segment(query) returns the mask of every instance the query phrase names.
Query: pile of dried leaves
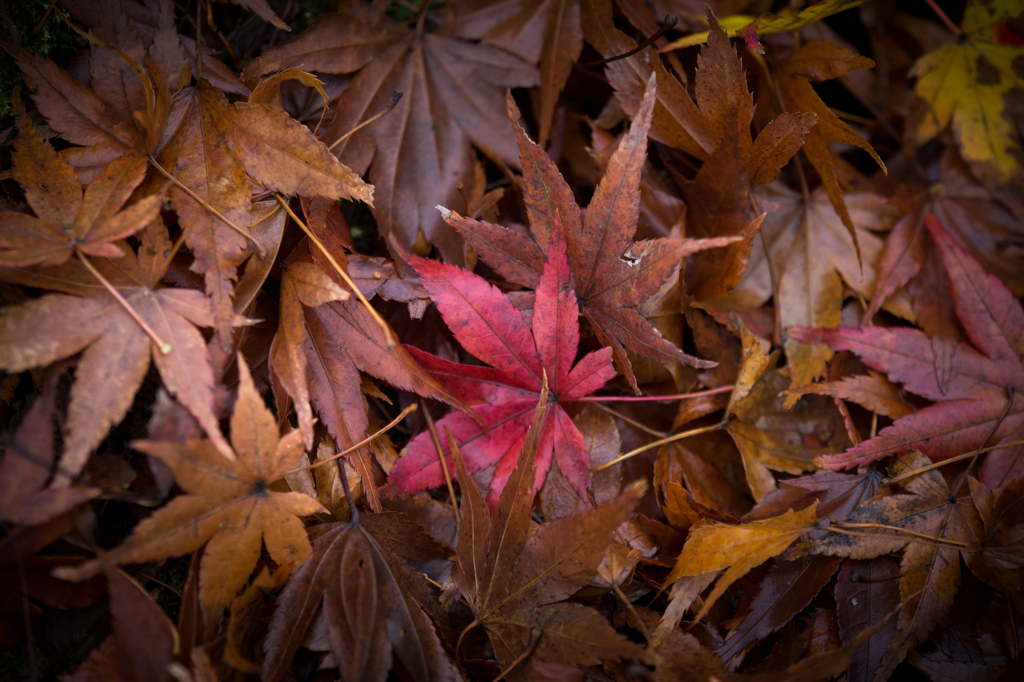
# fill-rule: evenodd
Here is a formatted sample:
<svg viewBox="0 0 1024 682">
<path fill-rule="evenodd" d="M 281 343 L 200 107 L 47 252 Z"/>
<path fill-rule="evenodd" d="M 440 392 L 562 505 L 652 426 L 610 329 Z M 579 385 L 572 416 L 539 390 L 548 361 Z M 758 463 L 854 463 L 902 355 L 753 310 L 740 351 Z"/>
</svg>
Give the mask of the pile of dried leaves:
<svg viewBox="0 0 1024 682">
<path fill-rule="evenodd" d="M 1024 3 L 718 0 L 526 0 L 342 1 L 290 40 L 286 20 L 304 17 L 307 4 L 275 1 L 57 0 L 38 24 L 65 30 L 83 51 L 60 64 L 26 49 L 15 32 L 5 46 L 22 74 L 0 150 L 0 371 L 0 409 L 7 433 L 0 469 L 0 675 L 6 679 L 129 680 L 720 680 L 1016 680 L 1024 666 L 1024 184 Z"/>
</svg>

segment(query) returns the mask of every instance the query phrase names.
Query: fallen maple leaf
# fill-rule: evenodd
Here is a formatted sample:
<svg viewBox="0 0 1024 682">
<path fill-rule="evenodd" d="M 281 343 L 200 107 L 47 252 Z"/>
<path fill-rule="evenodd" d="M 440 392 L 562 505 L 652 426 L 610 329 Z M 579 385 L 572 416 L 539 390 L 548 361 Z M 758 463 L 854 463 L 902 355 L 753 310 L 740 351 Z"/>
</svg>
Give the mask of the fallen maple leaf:
<svg viewBox="0 0 1024 682">
<path fill-rule="evenodd" d="M 53 456 L 54 437 L 53 420 L 55 404 L 57 374 L 51 371 L 44 384 L 42 393 L 34 402 L 6 447 L 3 460 L 0 464 L 0 521 L 23 525 L 35 525 L 44 523 L 99 494 L 99 490 L 76 488 L 44 488 L 49 477 Z"/>
<path fill-rule="evenodd" d="M 868 230 L 886 229 L 894 215 L 883 197 L 867 193 L 849 194 L 846 198 L 857 226 L 863 259 L 863 269 L 858 261 L 851 239 L 825 192 L 819 188 L 806 202 L 800 194 L 774 182 L 755 193 L 759 201 L 775 203 L 777 210 L 766 217 L 762 227 L 778 277 L 778 306 L 782 329 L 787 331 L 784 344 L 792 378 L 791 388 L 803 387 L 822 374 L 833 352 L 823 345 L 808 345 L 788 330 L 795 326 L 838 326 L 840 319 L 843 283 L 869 299 L 873 292 L 875 272 L 872 266 L 882 248 L 882 241 Z M 760 305 L 773 296 L 771 273 L 762 248 L 751 251 L 750 264 L 746 276 L 731 296 L 716 304 L 724 308 L 745 309 Z"/>
<path fill-rule="evenodd" d="M 18 121 L 19 133 L 13 157 L 12 176 L 22 187 L 26 198 L 37 217 L 9 211 L 0 211 L 0 264 L 8 266 L 59 265 L 79 251 L 90 256 L 117 258 L 125 253 L 115 243 L 137 232 L 158 215 L 163 203 L 162 193 L 145 197 L 125 207 L 125 203 L 146 175 L 147 161 L 134 154 L 127 154 L 113 161 L 95 177 L 83 193 L 74 168 L 45 141 L 28 116 L 23 114 Z"/>
<path fill-rule="evenodd" d="M 340 450 L 351 448 L 365 437 L 368 424 L 365 401 L 360 390 L 359 370 L 365 371 L 401 389 L 445 401 L 462 410 L 466 406 L 418 364 L 403 345 L 388 348 L 381 328 L 360 303 L 309 259 L 308 242 L 304 242 L 282 264 L 279 327 L 270 351 L 272 382 L 276 391 L 284 390 L 294 403 L 301 433 L 308 448 L 313 446 L 313 405 Z M 372 463 L 368 448 L 363 446 L 352 459 L 364 480 L 372 481 Z M 370 486 L 368 493 L 374 510 L 379 510 L 375 487 Z"/>
<path fill-rule="evenodd" d="M 972 497 L 984 527 L 984 534 L 979 551 L 965 557 L 972 572 L 991 586 L 1004 592 L 1015 608 L 1020 608 L 1024 603 L 1024 597 L 1019 590 L 1021 571 L 1024 566 L 1024 542 L 1024 519 L 1018 510 L 1024 493 L 1024 477 L 1016 477 L 995 490 L 990 490 L 982 483 L 972 477 L 969 481 Z"/>
<path fill-rule="evenodd" d="M 0 278 L 43 288 L 58 289 L 74 295 L 50 294 L 4 310 L 0 318 L 0 368 L 17 372 L 46 365 L 82 352 L 71 394 L 66 425 L 68 433 L 53 485 L 65 486 L 82 470 L 92 450 L 103 440 L 112 425 L 120 422 L 128 411 L 153 359 L 167 389 L 195 416 L 217 449 L 229 457 L 232 451 L 221 434 L 214 408 L 213 390 L 214 379 L 204 339 L 196 326 L 212 327 L 213 319 L 208 301 L 197 290 L 157 288 L 168 264 L 157 256 L 170 250 L 169 236 L 161 220 L 155 220 L 145 229 L 138 257 L 130 250 L 119 260 L 97 260 L 92 267 L 109 281 L 135 312 L 171 349 L 165 354 L 119 301 L 98 285 L 94 275 L 81 260 L 73 260 L 55 268 L 0 269 Z"/>
<path fill-rule="evenodd" d="M 971 0 L 964 11 L 961 34 L 953 41 L 922 57 L 915 64 L 911 73 L 919 78 L 915 92 L 925 105 L 920 110 L 914 136 L 922 144 L 951 126 L 962 155 L 977 176 L 988 184 L 1004 183 L 1020 172 L 1021 133 L 1009 114 L 1018 105 L 1015 98 L 1024 86 L 1024 79 L 1016 65 L 1024 55 L 1024 47 L 1000 41 L 997 34 L 999 23 L 1019 20 L 1022 10 L 1018 3 L 987 3 Z"/>
<path fill-rule="evenodd" d="M 740 524 L 704 521 L 691 528 L 682 552 L 665 582 L 668 586 L 683 576 L 695 576 L 725 570 L 705 599 L 703 606 L 693 619 L 698 622 L 731 584 L 755 567 L 786 550 L 791 544 L 813 528 L 817 521 L 816 502 L 802 511 L 789 511 L 777 517 Z"/>
<path fill-rule="evenodd" d="M 663 361 L 708 368 L 712 363 L 689 356 L 659 334 L 635 309 L 656 293 L 686 255 L 730 244 L 738 237 L 706 239 L 659 239 L 633 242 L 639 208 L 640 171 L 646 158 L 646 140 L 657 92 L 652 77 L 641 109 L 628 133 L 617 148 L 583 218 L 567 184 L 545 152 L 528 138 L 518 121 L 519 111 L 509 97 L 507 106 L 518 137 L 526 191 L 526 200 L 533 240 L 501 225 L 465 218 L 444 208 L 445 219 L 473 246 L 481 258 L 508 280 L 536 288 L 544 253 L 548 248 L 556 216 L 562 221 L 579 306 L 604 344 L 611 346 L 616 362 L 639 395 L 626 350 Z"/>
<path fill-rule="evenodd" d="M 1024 340 L 1024 311 L 1006 287 L 993 276 L 986 274 L 970 254 L 954 244 L 938 222 L 930 216 L 927 227 L 939 249 L 950 280 L 957 315 L 974 347 L 960 342 L 953 353 L 948 386 L 943 390 L 935 371 L 934 348 L 924 332 L 905 328 L 884 329 L 879 327 L 824 329 L 793 329 L 790 334 L 805 342 L 827 343 L 837 350 L 852 350 L 869 366 L 904 384 L 908 390 L 937 403 L 903 417 L 874 437 L 841 454 L 820 458 L 820 465 L 836 470 L 861 465 L 916 447 L 937 461 L 982 447 L 988 442 L 1016 440 L 1024 427 Z"/>
<path fill-rule="evenodd" d="M 736 615 L 743 620 L 729 632 L 723 645 L 715 651 L 724 661 L 728 662 L 743 654 L 756 643 L 783 627 L 808 605 L 811 601 L 829 582 L 839 567 L 840 561 L 839 557 L 805 556 L 792 561 L 775 560 L 767 573 L 758 585 L 759 591 Z"/>
<path fill-rule="evenodd" d="M 804 45 L 777 64 L 777 79 L 780 95 L 786 109 L 793 112 L 809 112 L 817 114 L 817 122 L 804 138 L 804 152 L 821 177 L 823 185 L 836 212 L 852 239 L 859 264 L 865 266 L 875 263 L 875 258 L 861 249 L 857 225 L 850 213 L 840 188 L 828 143 L 830 141 L 855 145 L 868 152 L 884 172 L 885 165 L 869 143 L 840 119 L 821 100 L 809 81 L 831 80 L 856 69 L 874 67 L 874 61 L 828 41 L 813 41 Z"/>
<path fill-rule="evenodd" d="M 257 58 L 244 71 L 245 79 L 293 66 L 320 73 L 355 73 L 325 138 L 357 174 L 367 172 L 376 189 L 374 215 L 383 234 L 394 237 L 408 249 L 420 233 L 437 246 L 450 262 L 463 262 L 462 246 L 431 208 L 440 201 L 449 204 L 461 200 L 456 184 L 472 185 L 474 161 L 469 142 L 509 164 L 517 164 L 512 138 L 494 113 L 500 111 L 501 96 L 506 88 L 537 85 L 537 70 L 516 56 L 493 46 L 465 42 L 425 29 L 429 19 L 424 6 L 414 29 L 391 18 L 364 1 L 349 6 L 348 12 L 323 16 L 296 39 Z M 359 124 L 387 108 L 395 91 L 406 93 L 388 115 L 364 129 L 353 131 Z"/>
<path fill-rule="evenodd" d="M 970 251 L 987 271 L 998 276 L 1019 297 L 1024 294 L 1024 262 L 1019 245 L 1024 243 L 1024 224 L 993 192 L 978 183 L 955 152 L 949 151 L 942 157 L 938 180 L 934 184 L 902 186 L 893 200 L 905 214 L 894 226 L 878 263 L 878 285 L 864 318 L 871 319 L 900 287 L 906 285 L 912 304 L 917 324 L 933 337 L 946 337 L 955 341 L 960 334 L 953 329 L 955 314 L 948 298 L 931 295 L 942 276 L 938 255 L 930 245 L 925 226 L 925 217 L 933 213 L 957 243 Z M 954 344 L 948 344 L 947 353 L 939 352 L 939 373 L 949 360 L 947 355 Z"/>
<path fill-rule="evenodd" d="M 531 329 L 503 293 L 477 275 L 454 266 L 410 256 L 410 260 L 453 334 L 468 352 L 489 363 L 491 367 L 460 365 L 412 348 L 412 355 L 440 382 L 477 412 L 484 426 L 463 412 L 451 412 L 437 423 L 439 433 L 449 430 L 465 453 L 468 470 L 474 473 L 495 465 L 488 502 L 494 506 L 519 457 L 525 435 L 546 375 L 551 391 L 550 418 L 540 439 L 536 479 L 539 489 L 553 461 L 579 496 L 585 500 L 590 481 L 590 460 L 584 439 L 563 406 L 602 387 L 614 375 L 609 348 L 591 352 L 573 367 L 579 343 L 579 309 L 570 282 L 571 273 L 561 224 L 556 216 L 547 259 L 537 287 Z M 403 494 L 441 485 L 444 481 L 438 452 L 429 433 L 424 432 L 410 442 L 409 451 L 390 472 L 389 488 Z"/>
<path fill-rule="evenodd" d="M 251 202 L 245 171 L 229 149 L 223 134 L 216 124 L 217 116 L 228 106 L 226 97 L 207 83 L 201 81 L 197 87 L 185 89 L 176 98 L 183 110 L 180 126 L 157 160 L 161 166 L 170 169 L 183 187 L 173 186 L 169 193 L 169 201 L 176 211 L 185 235 L 185 242 L 195 256 L 191 270 L 204 275 L 206 291 L 211 301 L 221 348 L 230 347 L 231 321 L 234 314 L 232 298 L 238 268 L 245 259 L 247 242 L 253 236 L 249 233 Z M 211 207 L 236 226 L 232 229 L 211 212 Z"/>
<path fill-rule="evenodd" d="M 441 645 L 433 623 L 421 603 L 431 604 L 436 601 L 421 573 L 405 559 L 425 561 L 445 557 L 448 553 L 405 515 L 393 512 L 364 515 L 353 509 L 351 522 L 319 525 L 313 535 L 313 551 L 309 559 L 296 571 L 279 597 L 265 645 L 267 655 L 261 680 L 278 681 L 288 672 L 295 655 L 315 621 L 320 608 L 329 625 L 329 643 L 342 681 L 385 680 L 395 658 L 414 679 L 422 681 L 462 679 Z"/>
<path fill-rule="evenodd" d="M 741 61 L 710 9 L 706 9 L 711 31 L 707 46 L 701 50 L 695 81 L 696 102 L 707 122 L 709 133 L 717 148 L 702 166 L 694 180 L 680 182 L 687 208 L 687 235 L 700 238 L 741 236 L 742 240 L 721 250 L 698 253 L 693 258 L 696 272 L 688 273 L 687 293 L 700 300 L 716 300 L 724 297 L 738 284 L 747 267 L 754 236 L 764 216 L 750 220 L 750 191 L 752 186 L 763 185 L 776 179 L 781 169 L 800 148 L 807 133 L 817 120 L 814 113 L 793 114 L 783 113 L 765 127 L 755 141 L 751 141 L 750 126 L 754 112 L 753 98 L 749 92 Z"/>
<path fill-rule="evenodd" d="M 470 3 L 462 3 L 465 7 L 459 7 L 456 30 L 462 38 L 481 39 L 484 44 L 493 45 L 518 55 L 531 64 L 539 64 L 540 81 L 539 90 L 539 145 L 546 146 L 550 134 L 555 106 L 572 70 L 582 51 L 584 38 L 580 0 L 545 0 L 541 2 L 517 2 L 517 11 L 509 15 L 508 3 L 478 3 L 483 6 L 475 7 Z"/>
<path fill-rule="evenodd" d="M 968 557 L 983 535 L 981 521 L 969 497 L 957 498 L 938 471 L 932 469 L 901 481 L 900 485 L 913 494 L 896 494 L 869 502 L 850 514 L 844 527 L 856 528 L 845 533 L 835 532 L 808 547 L 809 552 L 861 559 L 870 559 L 905 547 L 900 567 L 900 588 L 902 607 L 897 623 L 897 630 L 874 676 L 875 682 L 884 682 L 912 648 L 925 639 L 941 621 L 951 606 L 960 584 L 960 552 Z M 930 460 L 920 453 L 912 452 L 898 458 L 889 472 L 894 478 L 931 464 Z"/>
<path fill-rule="evenodd" d="M 207 632 L 214 631 L 228 605 L 248 581 L 265 543 L 271 558 L 280 566 L 298 567 L 311 554 L 311 547 L 300 517 L 326 511 L 316 500 L 300 492 L 271 492 L 267 486 L 282 478 L 304 458 L 301 433 L 295 430 L 279 439 L 277 422 L 256 391 L 244 360 L 239 356 L 239 393 L 231 420 L 231 433 L 236 459 L 227 459 L 207 439 L 183 442 L 133 441 L 132 447 L 160 460 L 173 471 L 176 482 L 189 494 L 179 496 L 139 524 L 123 545 L 81 566 L 56 570 L 55 575 L 70 580 L 83 580 L 111 566 L 185 555 L 206 545 L 200 576 L 200 598 L 205 614 Z"/>
<path fill-rule="evenodd" d="M 476 624 L 485 627 L 494 646 L 496 658 L 510 679 L 528 679 L 523 668 L 508 669 L 521 655 L 531 654 L 542 660 L 579 665 L 596 664 L 603 660 L 643 657 L 642 649 L 613 630 L 598 612 L 584 605 L 563 601 L 589 582 L 612 539 L 614 529 L 629 517 L 647 487 L 641 480 L 630 485 L 611 502 L 546 523 L 529 535 L 534 495 L 534 467 L 548 411 L 545 405 L 546 384 L 532 416 L 532 422 L 515 466 L 502 493 L 493 518 L 471 478 L 459 449 L 452 443 L 463 499 L 453 580 L 474 613 Z"/>
<path fill-rule="evenodd" d="M 784 391 L 788 395 L 805 395 L 810 394 L 827 395 L 840 399 L 856 403 L 871 411 L 896 419 L 914 413 L 914 408 L 902 397 L 900 388 L 878 372 L 870 371 L 865 375 L 847 376 L 840 380 L 806 385 L 800 388 Z"/>
</svg>

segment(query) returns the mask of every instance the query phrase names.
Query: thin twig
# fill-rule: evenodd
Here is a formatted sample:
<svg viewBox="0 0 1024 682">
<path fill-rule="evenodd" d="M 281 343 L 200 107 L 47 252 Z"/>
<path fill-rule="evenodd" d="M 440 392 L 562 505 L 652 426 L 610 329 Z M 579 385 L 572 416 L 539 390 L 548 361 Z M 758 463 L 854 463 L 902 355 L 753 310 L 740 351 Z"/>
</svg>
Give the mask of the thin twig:
<svg viewBox="0 0 1024 682">
<path fill-rule="evenodd" d="M 172 350 L 172 346 L 162 340 L 159 336 L 107 279 L 92 265 L 81 250 L 76 248 L 76 252 L 82 262 L 91 273 L 118 302 L 151 339 L 157 346 L 162 355 L 168 355 Z"/>
<path fill-rule="evenodd" d="M 392 349 L 397 345 L 388 325 L 374 308 L 355 284 L 344 269 L 340 266 L 323 244 L 312 231 L 294 212 L 289 205 L 276 191 L 273 195 L 297 225 L 302 229 L 312 242 L 324 255 L 338 274 L 363 304 L 371 316 L 381 329 L 384 335 L 386 347 Z"/>
<path fill-rule="evenodd" d="M 592 475 L 600 472 L 620 462 L 659 446 L 689 437 L 721 429 L 725 425 L 722 423 L 717 423 L 713 425 L 698 428 L 678 433 L 640 447 L 628 452 L 609 462 L 594 468 L 590 472 Z"/>
<path fill-rule="evenodd" d="M 409 414 L 419 408 L 415 403 L 406 408 L 393 420 L 384 427 L 362 441 L 343 451 L 334 455 L 307 466 L 287 471 L 284 475 L 288 475 L 299 472 L 311 470 L 329 462 L 336 460 L 349 454 L 368 444 L 388 431 L 392 428 Z M 370 485 L 372 482 L 368 482 L 364 485 Z"/>
</svg>

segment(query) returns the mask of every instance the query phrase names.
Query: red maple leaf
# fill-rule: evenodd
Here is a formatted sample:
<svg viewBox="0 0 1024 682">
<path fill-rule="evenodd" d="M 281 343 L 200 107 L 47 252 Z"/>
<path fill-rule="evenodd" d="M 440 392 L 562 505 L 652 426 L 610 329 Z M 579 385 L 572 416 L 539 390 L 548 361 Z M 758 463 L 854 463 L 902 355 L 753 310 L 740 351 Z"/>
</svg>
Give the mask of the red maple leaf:
<svg viewBox="0 0 1024 682">
<path fill-rule="evenodd" d="M 493 508 L 518 459 L 546 374 L 549 390 L 549 410 L 536 461 L 536 488 L 540 487 L 553 461 L 583 500 L 589 485 L 589 454 L 584 438 L 562 406 L 596 391 L 615 375 L 609 347 L 591 352 L 573 367 L 579 343 L 579 311 L 561 222 L 556 215 L 547 258 L 537 286 L 531 330 L 520 313 L 503 293 L 478 275 L 458 267 L 413 256 L 408 257 L 449 328 L 467 352 L 488 363 L 490 367 L 457 364 L 411 347 L 409 351 L 430 373 L 465 403 L 471 405 L 487 428 L 464 412 L 451 412 L 436 424 L 443 443 L 445 430 L 451 433 L 464 457 L 468 472 L 474 473 L 495 465 L 488 501 Z M 422 433 L 410 442 L 408 454 L 392 468 L 389 484 L 394 493 L 406 494 L 441 485 L 444 481 L 438 453 L 429 433 Z M 444 444 L 449 471 L 456 471 Z"/>
<path fill-rule="evenodd" d="M 915 329 L 878 327 L 823 329 L 792 328 L 789 335 L 805 342 L 827 343 L 836 350 L 852 350 L 871 368 L 887 373 L 892 380 L 904 383 L 907 389 L 936 403 L 900 419 L 873 438 L 841 454 L 822 457 L 819 461 L 823 467 L 837 470 L 862 465 L 916 447 L 936 462 L 993 443 L 1020 439 L 1024 423 L 1024 309 L 1000 280 L 984 271 L 976 259 L 955 243 L 933 215 L 925 220 L 949 276 L 956 314 L 973 346 L 959 342 L 952 354 L 949 382 L 944 391 L 939 379 L 934 344 L 924 332 Z M 1000 466 L 993 459 L 979 472 L 983 480 L 993 466 L 1006 469 L 1007 450 L 999 453 Z"/>
</svg>

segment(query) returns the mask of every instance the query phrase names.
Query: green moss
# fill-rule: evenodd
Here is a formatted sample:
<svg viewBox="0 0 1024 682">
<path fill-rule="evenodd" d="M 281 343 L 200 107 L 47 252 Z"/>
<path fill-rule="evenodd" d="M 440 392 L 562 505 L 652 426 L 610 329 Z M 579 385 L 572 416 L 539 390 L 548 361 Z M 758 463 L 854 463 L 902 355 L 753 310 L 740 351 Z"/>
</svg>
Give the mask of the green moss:
<svg viewBox="0 0 1024 682">
<path fill-rule="evenodd" d="M 411 21 L 416 18 L 417 13 L 407 6 L 403 4 L 391 3 L 387 9 L 388 14 L 397 20 L 403 22 Z M 448 0 L 430 0 L 430 10 L 435 10 L 439 9 L 445 5 Z M 422 0 L 411 0 L 412 5 L 421 6 Z"/>
<path fill-rule="evenodd" d="M 45 56 L 64 67 L 80 50 L 74 32 L 61 22 L 55 12 L 51 12 L 37 34 L 33 35 L 34 30 L 46 13 L 49 4 L 48 0 L 21 0 L 17 2 L 4 2 L 4 7 L 11 22 L 17 31 L 20 47 L 32 53 Z M 8 127 L 13 123 L 10 97 L 14 87 L 22 83 L 22 75 L 14 60 L 6 56 L 0 60 L 0 129 Z M 6 40 L 10 41 L 10 36 L 2 36 Z"/>
<path fill-rule="evenodd" d="M 300 0 L 296 9 L 292 14 L 289 24 L 292 29 L 291 36 L 296 36 L 304 31 L 317 19 L 325 14 L 333 12 L 335 8 L 335 3 L 331 0 Z"/>
</svg>

